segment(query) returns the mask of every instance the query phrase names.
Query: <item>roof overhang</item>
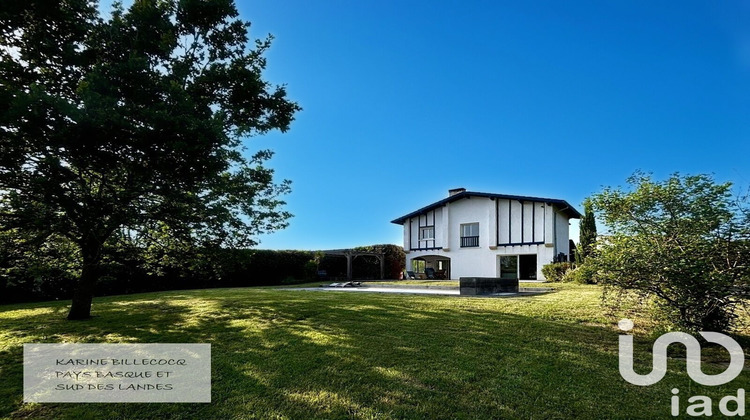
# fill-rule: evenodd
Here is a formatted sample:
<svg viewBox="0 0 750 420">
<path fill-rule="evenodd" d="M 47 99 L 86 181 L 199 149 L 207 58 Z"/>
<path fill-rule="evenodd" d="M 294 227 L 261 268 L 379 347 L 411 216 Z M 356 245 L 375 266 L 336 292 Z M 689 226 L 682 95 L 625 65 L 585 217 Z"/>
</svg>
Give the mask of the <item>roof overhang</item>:
<svg viewBox="0 0 750 420">
<path fill-rule="evenodd" d="M 561 212 L 570 218 L 577 219 L 581 219 L 581 213 L 577 211 L 574 207 L 564 200 L 538 197 L 498 194 L 466 191 L 448 197 L 391 221 L 391 223 L 403 225 L 405 221 L 413 217 L 421 215 L 452 202 L 471 197 L 483 197 L 493 199 L 507 199 L 511 200 L 541 202 L 550 204 L 554 206 Z"/>
</svg>

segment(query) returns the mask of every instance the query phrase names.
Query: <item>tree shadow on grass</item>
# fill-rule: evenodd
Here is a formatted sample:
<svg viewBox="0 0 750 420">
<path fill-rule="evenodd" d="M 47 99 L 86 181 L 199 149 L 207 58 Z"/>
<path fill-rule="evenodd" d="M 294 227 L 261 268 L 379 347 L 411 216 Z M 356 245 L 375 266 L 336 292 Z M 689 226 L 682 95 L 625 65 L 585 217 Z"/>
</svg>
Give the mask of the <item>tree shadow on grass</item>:
<svg viewBox="0 0 750 420">
<path fill-rule="evenodd" d="M 671 387 L 686 388 L 690 382 L 679 363 L 673 363 L 674 372 L 654 387 L 634 387 L 620 378 L 617 368 L 617 332 L 610 327 L 585 325 L 568 320 L 548 320 L 501 311 L 483 300 L 456 302 L 445 300 L 455 298 L 279 291 L 232 292 L 227 290 L 142 296 L 138 299 L 111 299 L 97 305 L 97 319 L 74 323 L 55 318 L 63 316 L 58 309 L 12 318 L 8 329 L 18 342 L 0 351 L 0 365 L 5 381 L 0 414 L 31 418 L 111 418 L 134 419 L 179 418 L 650 418 L 668 416 Z M 212 344 L 212 404 L 21 404 L 22 353 L 20 342 L 59 342 L 64 340 L 90 342 L 133 342 L 150 343 L 195 342 Z M 741 376 L 730 387 L 692 388 L 693 395 L 727 395 L 749 381 Z M 641 372 L 650 366 L 650 360 L 640 360 Z M 640 343 L 641 353 L 647 353 L 648 343 Z"/>
</svg>

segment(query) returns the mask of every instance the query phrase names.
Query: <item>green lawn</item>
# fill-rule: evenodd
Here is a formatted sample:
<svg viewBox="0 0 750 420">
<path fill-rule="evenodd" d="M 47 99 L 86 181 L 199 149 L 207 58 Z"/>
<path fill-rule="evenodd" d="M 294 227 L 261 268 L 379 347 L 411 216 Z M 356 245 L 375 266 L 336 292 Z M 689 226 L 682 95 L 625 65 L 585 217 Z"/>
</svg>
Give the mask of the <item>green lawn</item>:
<svg viewBox="0 0 750 420">
<path fill-rule="evenodd" d="M 364 281 L 362 285 L 371 286 L 399 285 L 402 286 L 424 286 L 428 287 L 432 286 L 449 287 L 459 287 L 459 280 L 418 280 L 408 279 L 406 280 L 369 281 Z M 560 285 L 562 283 L 537 282 L 525 281 L 521 280 L 519 283 L 519 287 L 552 287 Z"/>
<path fill-rule="evenodd" d="M 408 418 L 480 418 L 558 419 L 589 418 L 669 418 L 670 388 L 679 387 L 684 402 L 691 395 L 707 395 L 714 398 L 714 414 L 718 414 L 718 398 L 750 386 L 746 373 L 723 387 L 703 387 L 691 382 L 681 361 L 670 361 L 670 371 L 663 381 L 647 388 L 627 384 L 617 372 L 617 325 L 599 309 L 599 287 L 561 284 L 557 292 L 520 298 L 471 298 L 312 291 L 306 292 L 267 288 L 195 290 L 111 297 L 95 299 L 95 319 L 79 322 L 64 321 L 67 302 L 0 306 L 0 418 L 125 419 L 200 418 L 205 419 Z M 200 342 L 212 344 L 212 404 L 22 404 L 22 344 L 30 342 L 131 342 L 154 343 Z M 641 373 L 650 365 L 648 330 L 636 332 Z"/>
</svg>

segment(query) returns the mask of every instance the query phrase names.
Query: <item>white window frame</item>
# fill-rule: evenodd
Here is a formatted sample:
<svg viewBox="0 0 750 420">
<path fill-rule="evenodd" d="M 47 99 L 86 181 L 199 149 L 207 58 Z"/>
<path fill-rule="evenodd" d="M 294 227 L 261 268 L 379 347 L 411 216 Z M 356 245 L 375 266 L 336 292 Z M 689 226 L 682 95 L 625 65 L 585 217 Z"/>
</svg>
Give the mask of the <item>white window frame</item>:
<svg viewBox="0 0 750 420">
<path fill-rule="evenodd" d="M 435 238 L 435 227 L 433 226 L 424 226 L 419 228 L 419 240 L 423 241 L 430 240 L 434 240 Z M 427 231 L 431 232 L 431 236 L 425 236 L 425 232 L 429 232 Z"/>
<path fill-rule="evenodd" d="M 460 236 L 463 237 L 467 237 L 480 236 L 479 231 L 479 222 L 473 222 L 471 223 L 465 223 L 460 225 Z M 472 226 L 476 226 L 476 234 L 465 234 L 465 228 L 469 228 Z"/>
</svg>

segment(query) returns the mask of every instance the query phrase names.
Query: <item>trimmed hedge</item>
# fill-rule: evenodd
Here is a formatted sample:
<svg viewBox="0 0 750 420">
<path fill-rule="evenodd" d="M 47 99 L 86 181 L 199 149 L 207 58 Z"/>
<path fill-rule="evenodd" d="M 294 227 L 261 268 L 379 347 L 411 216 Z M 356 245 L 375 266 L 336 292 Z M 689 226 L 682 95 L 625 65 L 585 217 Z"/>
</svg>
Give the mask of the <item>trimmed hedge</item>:
<svg viewBox="0 0 750 420">
<path fill-rule="evenodd" d="M 346 257 L 323 256 L 322 252 L 291 250 L 264 250 L 242 249 L 199 250 L 165 259 L 173 262 L 161 264 L 156 268 L 144 260 L 140 252 L 131 249 L 112 251 L 101 265 L 102 272 L 95 288 L 97 296 L 171 290 L 230 287 L 264 286 L 296 283 L 318 280 L 318 270 L 325 270 L 329 279 L 346 279 Z M 60 269 L 76 264 L 63 264 L 53 259 L 32 267 L 17 260 L 4 259 L 0 264 L 0 303 L 71 299 L 77 275 L 73 270 Z M 385 278 L 396 279 L 404 267 L 405 256 L 401 247 L 393 245 L 376 245 L 356 249 L 385 253 Z M 380 279 L 380 264 L 376 258 L 361 256 L 353 260 L 353 278 L 358 279 Z"/>
</svg>

